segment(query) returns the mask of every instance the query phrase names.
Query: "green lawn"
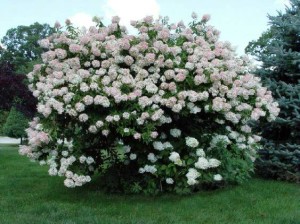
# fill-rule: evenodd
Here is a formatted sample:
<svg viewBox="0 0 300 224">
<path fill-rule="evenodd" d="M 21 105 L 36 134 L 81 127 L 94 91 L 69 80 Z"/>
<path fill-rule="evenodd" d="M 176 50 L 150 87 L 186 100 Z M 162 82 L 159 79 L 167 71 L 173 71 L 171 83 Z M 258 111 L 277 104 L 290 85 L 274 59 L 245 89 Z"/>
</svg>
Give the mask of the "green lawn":
<svg viewBox="0 0 300 224">
<path fill-rule="evenodd" d="M 112 195 L 106 194 L 97 187 L 97 181 L 81 188 L 71 189 L 64 188 L 62 179 L 48 176 L 46 167 L 41 167 L 37 164 L 30 162 L 27 158 L 19 156 L 16 147 L 0 145 L 0 224 L 10 223 L 15 224 L 37 223 L 41 224 L 64 223 L 68 224 L 75 223 L 118 223 L 122 224 L 131 223 L 161 223 L 165 224 L 170 223 L 175 224 L 179 223 L 232 224 L 260 223 L 267 224 L 300 224 L 300 189 L 299 185 L 273 181 L 254 179 L 243 185 L 230 187 L 210 192 L 200 192 L 194 195 L 186 196 L 167 195 L 154 197 L 137 195 Z"/>
</svg>

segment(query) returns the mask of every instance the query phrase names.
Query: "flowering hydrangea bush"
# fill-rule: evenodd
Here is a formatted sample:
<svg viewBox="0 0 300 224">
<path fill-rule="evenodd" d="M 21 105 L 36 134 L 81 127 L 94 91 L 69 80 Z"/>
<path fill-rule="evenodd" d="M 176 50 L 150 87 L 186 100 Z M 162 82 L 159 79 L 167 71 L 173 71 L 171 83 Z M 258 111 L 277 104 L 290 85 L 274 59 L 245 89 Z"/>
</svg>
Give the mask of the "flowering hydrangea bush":
<svg viewBox="0 0 300 224">
<path fill-rule="evenodd" d="M 133 21 L 132 26 L 138 30 L 138 35 L 128 35 L 125 27 L 119 25 L 119 17 L 113 17 L 111 24 L 105 27 L 102 22 L 96 19 L 97 25 L 79 33 L 68 21 L 65 30 L 59 28 L 56 34 L 40 41 L 40 45 L 48 51 L 42 55 L 43 63 L 35 65 L 34 69 L 28 76 L 31 91 L 38 100 L 38 116 L 34 118 L 27 130 L 29 144 L 20 146 L 20 154 L 25 155 L 43 165 L 48 164 L 50 176 L 63 176 L 65 186 L 73 188 L 91 181 L 92 174 L 100 173 L 105 184 L 114 184 L 113 188 L 128 192 L 156 193 L 162 191 L 188 192 L 206 185 L 222 184 L 241 181 L 249 177 L 249 173 L 253 170 L 253 164 L 260 137 L 253 134 L 249 122 L 253 120 L 272 121 L 279 114 L 278 104 L 274 102 L 270 91 L 261 85 L 260 79 L 248 72 L 249 60 L 237 57 L 229 43 L 218 41 L 219 32 L 207 24 L 209 16 L 205 15 L 199 21 L 194 13 L 193 20 L 187 27 L 182 21 L 177 24 L 169 24 L 167 18 L 155 20 L 149 16 L 140 21 Z"/>
</svg>

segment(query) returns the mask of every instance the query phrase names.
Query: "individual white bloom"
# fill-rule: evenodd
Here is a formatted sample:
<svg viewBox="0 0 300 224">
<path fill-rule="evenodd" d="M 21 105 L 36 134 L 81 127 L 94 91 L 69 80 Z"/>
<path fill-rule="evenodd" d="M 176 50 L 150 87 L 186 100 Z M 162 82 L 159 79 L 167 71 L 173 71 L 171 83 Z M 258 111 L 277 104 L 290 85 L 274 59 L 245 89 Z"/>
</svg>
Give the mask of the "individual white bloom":
<svg viewBox="0 0 300 224">
<path fill-rule="evenodd" d="M 151 83 L 147 85 L 146 88 L 147 92 L 154 94 L 158 91 L 158 88 L 155 84 Z"/>
<path fill-rule="evenodd" d="M 81 112 L 85 110 L 85 105 L 82 103 L 76 103 L 75 106 L 75 108 L 77 112 Z"/>
<path fill-rule="evenodd" d="M 215 122 L 219 124 L 224 124 L 226 122 L 224 120 L 220 119 L 215 119 Z"/>
<path fill-rule="evenodd" d="M 102 134 L 105 136 L 108 136 L 109 132 L 109 130 L 102 130 Z"/>
<path fill-rule="evenodd" d="M 133 135 L 134 139 L 140 139 L 141 138 L 141 134 L 140 133 L 136 133 Z"/>
<path fill-rule="evenodd" d="M 64 181 L 64 185 L 69 188 L 74 188 L 75 186 L 75 184 L 73 180 L 71 179 L 65 179 Z"/>
<path fill-rule="evenodd" d="M 102 120 L 101 122 L 100 120 L 96 122 L 96 126 L 97 128 L 101 128 L 104 124 Z"/>
<path fill-rule="evenodd" d="M 157 138 L 158 134 L 159 133 L 155 131 L 150 133 L 152 134 L 150 135 L 152 139 L 153 137 L 153 139 Z"/>
<path fill-rule="evenodd" d="M 125 153 L 129 153 L 131 149 L 132 148 L 128 145 L 127 145 L 123 147 Z"/>
<path fill-rule="evenodd" d="M 154 149 L 161 151 L 164 150 L 164 146 L 162 142 L 155 141 L 154 143 L 153 141 L 153 145 Z"/>
<path fill-rule="evenodd" d="M 42 160 L 38 163 L 42 166 L 45 165 L 46 165 L 46 161 Z"/>
<path fill-rule="evenodd" d="M 212 139 L 212 140 L 210 144 L 211 149 L 212 148 L 216 147 L 219 143 L 225 144 L 225 146 L 226 146 L 231 143 L 231 142 L 227 136 L 225 135 L 215 135 Z"/>
<path fill-rule="evenodd" d="M 241 131 L 245 133 L 251 133 L 251 127 L 247 125 L 243 125 L 242 127 L 241 125 Z"/>
<path fill-rule="evenodd" d="M 174 182 L 175 181 L 171 178 L 166 178 L 166 183 L 169 184 L 173 184 Z"/>
<path fill-rule="evenodd" d="M 125 133 L 129 133 L 130 129 L 128 128 L 124 128 L 123 132 Z"/>
<path fill-rule="evenodd" d="M 79 157 L 79 159 L 80 163 L 84 163 L 85 162 L 87 158 L 83 155 Z"/>
<path fill-rule="evenodd" d="M 135 160 L 137 157 L 137 155 L 133 153 L 131 153 L 129 157 L 130 157 L 130 160 Z"/>
<path fill-rule="evenodd" d="M 79 117 L 78 117 L 80 122 L 86 122 L 88 119 L 89 118 L 88 115 L 83 113 L 84 114 L 80 114 Z"/>
<path fill-rule="evenodd" d="M 195 179 L 188 179 L 187 181 L 188 185 L 192 185 L 191 186 L 196 184 L 199 182 Z"/>
<path fill-rule="evenodd" d="M 122 115 L 124 119 L 129 119 L 130 115 L 130 113 L 126 112 L 125 111 Z"/>
<path fill-rule="evenodd" d="M 193 148 L 197 147 L 199 144 L 198 140 L 192 137 L 187 137 L 185 138 L 186 142 L 186 145 Z"/>
<path fill-rule="evenodd" d="M 168 149 L 173 149 L 173 146 L 170 142 L 167 142 L 163 143 L 164 150 L 165 149 L 170 148 Z"/>
<path fill-rule="evenodd" d="M 62 151 L 62 156 L 67 157 L 69 153 L 67 152 L 69 151 L 64 151 L 66 150 Z"/>
<path fill-rule="evenodd" d="M 188 174 L 187 172 L 186 176 L 188 180 L 187 183 L 190 185 L 194 185 L 198 183 L 198 181 L 196 180 L 200 175 L 200 174 L 196 169 L 192 168 L 191 167 L 188 171 Z"/>
<path fill-rule="evenodd" d="M 176 138 L 180 136 L 181 136 L 181 130 L 174 128 L 175 129 L 171 129 L 170 132 L 171 135 Z"/>
<path fill-rule="evenodd" d="M 239 135 L 239 133 L 235 131 L 231 131 L 228 136 L 229 136 L 229 138 L 233 139 L 237 139 Z"/>
<path fill-rule="evenodd" d="M 90 182 L 91 181 L 91 177 L 89 176 L 85 176 L 85 182 Z"/>
<path fill-rule="evenodd" d="M 93 97 L 88 95 L 86 95 L 83 99 L 83 101 L 85 105 L 89 105 L 93 104 Z"/>
<path fill-rule="evenodd" d="M 80 89 L 82 92 L 86 92 L 89 91 L 90 87 L 85 83 L 81 83 L 80 85 Z"/>
<path fill-rule="evenodd" d="M 209 163 L 207 159 L 203 157 L 199 157 L 197 162 L 195 163 L 195 167 L 199 169 L 203 169 L 204 170 L 209 168 Z"/>
<path fill-rule="evenodd" d="M 48 171 L 49 175 L 52 176 L 56 176 L 58 171 L 57 170 L 55 167 L 51 167 Z"/>
<path fill-rule="evenodd" d="M 70 179 L 73 177 L 73 172 L 71 171 L 66 171 L 65 176 Z"/>
<path fill-rule="evenodd" d="M 145 165 L 144 169 L 146 173 L 147 172 L 154 174 L 157 170 L 154 165 Z"/>
<path fill-rule="evenodd" d="M 210 168 L 214 168 L 220 166 L 221 162 L 219 160 L 212 158 L 208 160 L 209 166 Z"/>
<path fill-rule="evenodd" d="M 194 107 L 190 110 L 190 113 L 195 114 L 199 113 L 200 111 L 201 113 L 201 108 L 200 108 L 196 106 Z"/>
<path fill-rule="evenodd" d="M 219 174 L 217 174 L 213 176 L 213 179 L 216 181 L 220 181 L 224 178 Z"/>
<path fill-rule="evenodd" d="M 95 162 L 93 158 L 89 156 L 88 158 L 87 156 L 86 163 L 89 165 Z"/>
<path fill-rule="evenodd" d="M 140 168 L 139 171 L 139 173 L 145 173 L 145 169 L 144 168 Z"/>
<path fill-rule="evenodd" d="M 68 158 L 68 162 L 70 165 L 76 161 L 76 159 L 73 155 Z"/>
<path fill-rule="evenodd" d="M 95 125 L 91 125 L 88 130 L 89 130 L 89 132 L 94 134 L 95 133 L 97 132 L 97 127 Z"/>
<path fill-rule="evenodd" d="M 147 158 L 150 162 L 155 163 L 157 161 L 157 157 L 153 154 L 155 153 L 149 153 L 147 157 Z"/>
<path fill-rule="evenodd" d="M 181 166 L 182 166 L 182 163 L 183 165 L 181 158 L 180 160 L 180 155 L 176 152 L 171 152 L 169 158 L 170 161 L 174 162 L 174 164 Z"/>
<path fill-rule="evenodd" d="M 120 116 L 118 115 L 114 115 L 113 117 L 114 121 L 118 122 L 120 120 Z"/>
<path fill-rule="evenodd" d="M 105 120 L 108 122 L 112 122 L 113 120 L 113 116 L 109 115 L 107 116 L 106 116 Z"/>
<path fill-rule="evenodd" d="M 202 148 L 198 148 L 196 151 L 196 155 L 200 157 L 205 157 L 205 153 L 203 149 Z"/>
<path fill-rule="evenodd" d="M 179 113 L 182 109 L 182 105 L 180 104 L 176 104 L 172 107 L 172 111 L 176 113 Z"/>
</svg>

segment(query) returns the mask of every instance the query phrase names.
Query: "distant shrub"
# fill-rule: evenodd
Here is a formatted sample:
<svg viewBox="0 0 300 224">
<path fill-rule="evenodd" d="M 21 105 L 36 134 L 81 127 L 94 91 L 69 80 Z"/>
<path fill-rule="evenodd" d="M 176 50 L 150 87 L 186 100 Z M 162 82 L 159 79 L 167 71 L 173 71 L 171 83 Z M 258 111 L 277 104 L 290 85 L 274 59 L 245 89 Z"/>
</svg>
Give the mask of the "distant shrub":
<svg viewBox="0 0 300 224">
<path fill-rule="evenodd" d="M 28 119 L 22 113 L 18 111 L 13 107 L 12 107 L 9 113 L 5 123 L 3 127 L 3 131 L 4 135 L 15 138 L 21 138 L 21 145 L 23 139 L 26 135 L 25 130 L 28 126 Z"/>
</svg>

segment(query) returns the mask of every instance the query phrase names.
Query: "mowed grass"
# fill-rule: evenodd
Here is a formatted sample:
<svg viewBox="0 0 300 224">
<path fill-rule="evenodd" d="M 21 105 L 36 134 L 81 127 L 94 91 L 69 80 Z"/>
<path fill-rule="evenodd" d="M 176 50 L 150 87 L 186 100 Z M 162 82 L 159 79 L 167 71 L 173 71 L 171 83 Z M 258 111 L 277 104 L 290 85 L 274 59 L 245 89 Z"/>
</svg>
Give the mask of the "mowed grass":
<svg viewBox="0 0 300 224">
<path fill-rule="evenodd" d="M 189 196 L 167 195 L 153 197 L 138 195 L 117 195 L 107 194 L 97 187 L 99 183 L 95 181 L 83 187 L 74 189 L 68 189 L 63 186 L 63 179 L 58 177 L 50 177 L 47 173 L 47 167 L 41 167 L 36 163 L 32 163 L 25 157 L 18 156 L 17 146 L 0 145 L 0 223 L 24 224 L 28 223 L 55 224 L 62 223 L 66 224 L 81 223 L 114 223 L 118 224 L 135 223 L 146 224 L 150 223 L 177 224 L 183 223 L 210 224 L 248 224 L 252 223 L 259 224 L 300 224 L 300 186 L 295 184 L 257 179 L 253 179 L 241 186 L 233 186 L 213 191 L 200 192 Z"/>
</svg>

